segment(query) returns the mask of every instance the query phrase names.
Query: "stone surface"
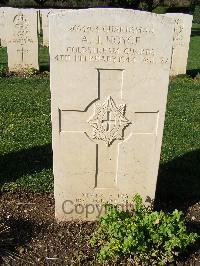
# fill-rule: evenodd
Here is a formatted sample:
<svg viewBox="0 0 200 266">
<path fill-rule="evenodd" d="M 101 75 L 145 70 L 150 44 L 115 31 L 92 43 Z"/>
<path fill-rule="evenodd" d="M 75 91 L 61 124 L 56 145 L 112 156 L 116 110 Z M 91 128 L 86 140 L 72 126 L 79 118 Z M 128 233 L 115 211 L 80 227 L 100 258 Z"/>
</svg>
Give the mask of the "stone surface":
<svg viewBox="0 0 200 266">
<path fill-rule="evenodd" d="M 10 71 L 21 71 L 24 69 L 32 68 L 39 69 L 38 56 L 38 43 L 37 20 L 37 11 L 32 9 L 33 10 L 19 9 L 10 9 L 6 20 L 7 24 L 6 36 L 7 44 L 8 62 L 8 66 Z"/>
<path fill-rule="evenodd" d="M 189 48 L 190 39 L 192 23 L 193 16 L 188 14 L 174 13 L 169 13 L 165 14 L 165 15 L 173 19 L 174 19 L 175 23 L 174 40 L 173 42 L 172 59 L 170 73 L 172 76 L 180 74 L 186 74 L 187 61 Z"/>
<path fill-rule="evenodd" d="M 37 12 L 38 26 L 38 33 L 40 36 L 41 32 L 41 10 L 39 9 L 36 10 Z"/>
<path fill-rule="evenodd" d="M 145 12 L 117 9 L 90 9 L 86 10 L 67 11 L 63 14 L 50 15 L 50 53 L 51 75 L 52 114 L 53 146 L 53 163 L 55 183 L 55 209 L 56 217 L 59 221 L 72 219 L 93 220 L 105 211 L 103 204 L 107 202 L 118 204 L 124 208 L 130 203 L 133 195 L 138 192 L 145 200 L 147 196 L 154 199 L 157 178 L 168 89 L 169 73 L 171 58 L 174 24 L 172 20 L 163 16 Z"/>
<path fill-rule="evenodd" d="M 43 39 L 43 46 L 45 47 L 49 47 L 49 16 L 53 14 L 65 12 L 67 10 L 65 9 L 42 9 L 40 12 L 42 19 L 42 23 Z"/>
<path fill-rule="evenodd" d="M 42 24 L 43 40 L 43 45 L 44 47 L 48 47 L 49 45 L 49 16 L 52 12 L 52 10 L 50 9 L 44 9 L 40 11 L 42 19 Z"/>
<path fill-rule="evenodd" d="M 0 10 L 0 47 L 6 47 L 6 43 L 5 28 L 5 24 L 6 12 L 6 8 L 1 7 Z"/>
</svg>

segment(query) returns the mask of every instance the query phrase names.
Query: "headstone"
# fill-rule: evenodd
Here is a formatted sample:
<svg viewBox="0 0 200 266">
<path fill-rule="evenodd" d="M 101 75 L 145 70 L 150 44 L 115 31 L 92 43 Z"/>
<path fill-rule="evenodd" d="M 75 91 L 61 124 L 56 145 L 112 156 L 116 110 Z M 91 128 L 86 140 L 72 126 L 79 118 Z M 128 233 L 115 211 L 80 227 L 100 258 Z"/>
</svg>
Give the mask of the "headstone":
<svg viewBox="0 0 200 266">
<path fill-rule="evenodd" d="M 39 8 L 37 11 L 38 25 L 38 33 L 40 36 L 41 32 L 41 13 L 39 12 L 41 12 Z"/>
<path fill-rule="evenodd" d="M 56 218 L 60 221 L 73 219 L 88 220 L 94 220 L 105 211 L 104 205 L 108 202 L 126 208 L 131 201 L 134 194 L 139 193 L 145 200 L 147 196 L 154 199 L 156 185 L 167 97 L 174 27 L 173 21 L 166 17 L 146 12 L 117 9 L 90 9 L 86 10 L 76 10 L 50 16 L 50 47 L 53 147 L 53 157 L 55 188 L 55 206 Z"/>
<path fill-rule="evenodd" d="M 40 9 L 30 8 L 27 10 L 32 11 L 35 13 L 36 11 L 37 15 L 37 23 L 38 37 L 41 33 L 41 16 L 40 11 L 41 13 Z"/>
<path fill-rule="evenodd" d="M 6 47 L 6 43 L 5 30 L 5 23 L 6 13 L 6 9 L 2 7 L 0 9 L 0 47 Z"/>
<path fill-rule="evenodd" d="M 50 9 L 43 9 L 42 11 L 41 9 L 42 24 L 43 40 L 43 46 L 45 47 L 49 47 L 49 16 L 53 11 Z"/>
<path fill-rule="evenodd" d="M 41 13 L 42 21 L 43 40 L 43 46 L 45 47 L 49 47 L 49 16 L 53 14 L 65 12 L 68 9 L 43 9 L 39 12 Z"/>
<path fill-rule="evenodd" d="M 173 43 L 172 58 L 170 74 L 172 76 L 180 74 L 186 74 L 186 70 L 187 64 L 188 55 L 190 39 L 192 24 L 192 22 L 193 16 L 188 14 L 174 13 L 169 13 L 165 14 L 165 15 L 175 20 L 175 24 L 174 39 Z"/>
<path fill-rule="evenodd" d="M 25 69 L 30 68 L 39 69 L 38 56 L 38 45 L 37 22 L 37 11 L 32 10 L 18 9 L 9 10 L 9 12 L 7 19 L 7 44 L 8 62 L 8 66 L 10 71 L 21 71 Z"/>
</svg>

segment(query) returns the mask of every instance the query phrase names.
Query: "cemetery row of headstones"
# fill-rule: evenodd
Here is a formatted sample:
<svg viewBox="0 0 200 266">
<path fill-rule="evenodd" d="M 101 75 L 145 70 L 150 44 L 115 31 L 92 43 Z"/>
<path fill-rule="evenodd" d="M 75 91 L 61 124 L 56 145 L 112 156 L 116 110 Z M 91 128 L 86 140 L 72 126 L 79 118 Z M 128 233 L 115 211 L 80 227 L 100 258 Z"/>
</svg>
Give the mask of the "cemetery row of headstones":
<svg viewBox="0 0 200 266">
<path fill-rule="evenodd" d="M 42 42 L 43 46 L 48 47 L 49 45 L 49 15 L 61 12 L 67 12 L 67 10 L 62 10 L 44 9 L 40 10 L 34 9 L 24 9 L 8 8 L 2 7 L 0 10 L 0 47 L 7 47 L 8 59 L 8 66 L 10 71 L 20 71 L 26 68 L 32 68 L 39 69 L 38 56 L 38 37 L 42 30 Z M 177 13 L 165 14 L 165 15 L 173 19 L 175 24 L 171 66 L 170 75 L 186 74 L 187 61 L 192 21 L 192 16 L 190 15 Z"/>
<path fill-rule="evenodd" d="M 52 10 L 42 10 L 42 11 L 35 9 L 23 9 L 11 8 L 8 7 L 4 8 L 0 8 L 0 47 L 7 47 L 8 61 L 8 65 L 9 71 L 19 72 L 25 69 L 33 68 L 39 70 L 38 50 L 39 44 L 39 38 L 42 30 L 43 40 L 42 45 L 48 47 L 49 45 L 49 36 L 48 17 L 51 11 Z"/>
</svg>

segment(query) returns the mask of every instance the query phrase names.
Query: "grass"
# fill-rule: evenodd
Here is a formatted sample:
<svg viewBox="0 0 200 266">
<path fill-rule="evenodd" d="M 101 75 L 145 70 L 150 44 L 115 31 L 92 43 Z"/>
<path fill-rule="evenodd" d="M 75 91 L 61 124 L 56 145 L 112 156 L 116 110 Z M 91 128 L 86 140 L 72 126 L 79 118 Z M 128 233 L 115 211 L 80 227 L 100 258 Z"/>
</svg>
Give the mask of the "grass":
<svg viewBox="0 0 200 266">
<path fill-rule="evenodd" d="M 6 48 L 0 48 L 0 66 L 7 67 L 7 59 L 8 61 L 7 57 Z"/>
<path fill-rule="evenodd" d="M 0 185 L 3 190 L 11 190 L 17 187 L 28 188 L 35 191 L 51 191 L 53 187 L 51 140 L 50 105 L 49 79 L 44 77 L 21 78 L 17 77 L 7 78 L 0 78 L 0 128 L 1 132 L 0 137 Z M 200 122 L 199 118 L 200 108 L 200 83 L 188 76 L 183 76 L 172 80 L 169 87 L 168 101 L 159 175 L 157 189 L 157 197 L 161 199 L 169 199 L 182 202 L 199 198 L 200 190 L 199 176 L 200 168 Z M 188 61 L 188 74 L 195 75 L 200 71 L 200 37 L 199 33 L 200 29 L 200 25 L 195 24 L 193 28 Z M 48 50 L 44 48 L 40 48 L 40 62 L 41 70 L 48 70 Z M 0 49 L 1 64 L 6 65 L 6 53 L 5 49 Z"/>
<path fill-rule="evenodd" d="M 187 69 L 187 73 L 193 77 L 197 75 L 197 73 L 200 73 L 200 24 L 193 24 L 191 35 L 190 47 L 189 52 Z"/>
<path fill-rule="evenodd" d="M 178 78 L 170 83 L 169 89 L 167 109 L 165 124 L 164 135 L 162 147 L 160 170 L 159 173 L 157 187 L 157 197 L 163 201 L 167 201 L 169 200 L 177 207 L 186 204 L 189 200 L 196 201 L 200 198 L 200 184 L 199 180 L 200 166 L 199 162 L 200 160 L 200 121 L 199 117 L 200 111 L 200 83 L 196 82 L 190 78 L 186 77 Z"/>
<path fill-rule="evenodd" d="M 19 185 L 25 187 L 30 187 L 35 190 L 52 190 L 52 173 L 51 144 L 50 103 L 49 80 L 46 78 L 23 78 L 13 77 L 11 78 L 0 78 L 0 97 L 1 101 L 0 114 L 0 127 L 1 131 L 0 138 L 0 168 L 1 178 L 0 183 L 6 187 L 4 188 L 13 188 Z"/>
</svg>

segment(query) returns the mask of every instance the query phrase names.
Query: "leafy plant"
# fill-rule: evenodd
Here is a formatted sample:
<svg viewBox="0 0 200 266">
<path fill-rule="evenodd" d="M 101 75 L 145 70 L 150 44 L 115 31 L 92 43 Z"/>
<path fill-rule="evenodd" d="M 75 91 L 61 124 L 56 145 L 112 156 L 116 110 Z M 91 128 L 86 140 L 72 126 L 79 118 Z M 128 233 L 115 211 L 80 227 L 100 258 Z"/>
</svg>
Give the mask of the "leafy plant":
<svg viewBox="0 0 200 266">
<path fill-rule="evenodd" d="M 23 70 L 23 74 L 28 77 L 30 77 L 36 75 L 38 72 L 38 70 L 34 68 L 28 68 Z"/>
<path fill-rule="evenodd" d="M 128 8 L 138 8 L 140 3 L 140 0 L 111 0 L 110 3 L 111 6 L 121 7 Z"/>
<path fill-rule="evenodd" d="M 100 249 L 97 255 L 100 261 L 107 261 L 115 259 L 119 259 L 129 257 L 136 263 L 142 263 L 142 265 L 166 265 L 167 262 L 172 262 L 179 253 L 186 250 L 188 246 L 194 243 L 198 237 L 196 233 L 188 233 L 186 227 L 184 219 L 181 212 L 177 210 L 173 211 L 171 214 L 167 214 L 162 211 L 154 211 L 149 207 L 144 206 L 141 196 L 137 195 L 133 198 L 134 208 L 132 211 L 118 211 L 116 207 L 110 206 L 107 210 L 106 215 L 100 218 L 100 224 L 98 229 L 94 233 L 90 241 L 92 246 L 96 246 Z"/>
<path fill-rule="evenodd" d="M 45 3 L 49 0 L 34 0 L 39 6 L 44 7 Z"/>
</svg>

